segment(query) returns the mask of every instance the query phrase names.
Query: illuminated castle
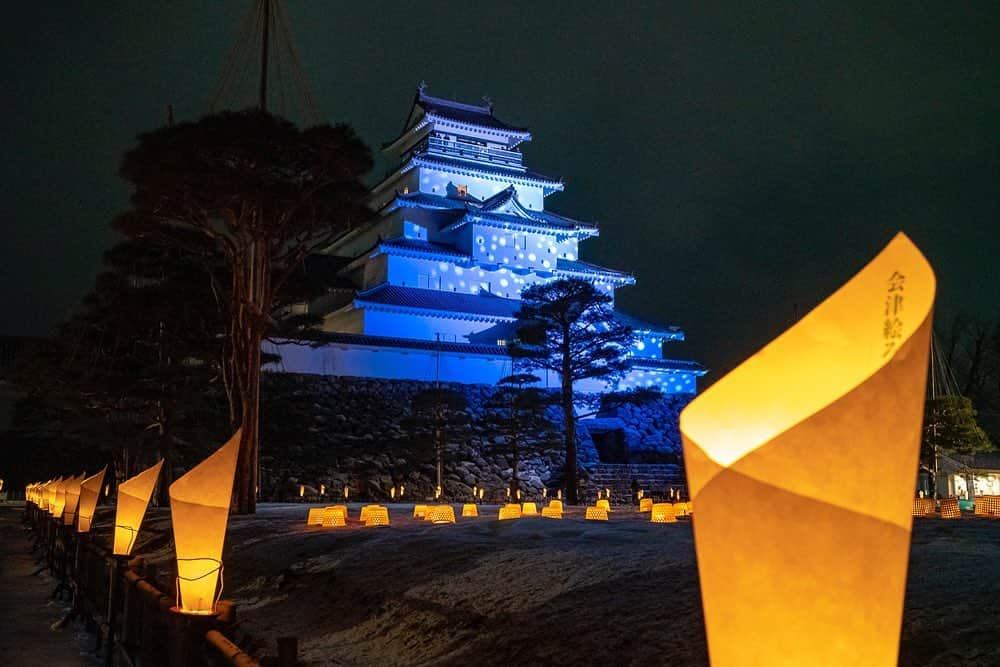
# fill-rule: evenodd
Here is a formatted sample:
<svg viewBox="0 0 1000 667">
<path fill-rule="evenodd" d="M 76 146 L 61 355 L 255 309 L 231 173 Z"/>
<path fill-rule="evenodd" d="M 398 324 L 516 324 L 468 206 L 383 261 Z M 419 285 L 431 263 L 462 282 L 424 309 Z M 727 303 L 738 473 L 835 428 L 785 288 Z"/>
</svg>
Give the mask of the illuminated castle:
<svg viewBox="0 0 1000 667">
<path fill-rule="evenodd" d="M 509 125 L 496 118 L 491 102 L 473 105 L 432 97 L 419 86 L 402 133 L 382 149 L 400 160 L 399 166 L 370 191 L 370 205 L 378 214 L 372 222 L 339 238 L 321 256 L 311 258 L 305 269 L 324 281 L 325 295 L 308 305 L 308 312 L 323 316 L 324 345 L 316 347 L 281 343 L 271 349 L 282 357 L 272 369 L 315 374 L 492 384 L 512 372 L 512 361 L 505 351 L 506 341 L 513 337 L 521 290 L 532 284 L 572 277 L 586 279 L 613 298 L 617 288 L 635 284 L 633 275 L 580 260 L 579 243 L 599 234 L 595 223 L 570 219 L 545 209 L 545 198 L 564 189 L 562 181 L 532 171 L 524 165 L 520 145 L 532 138 L 527 129 Z M 616 316 L 632 327 L 639 337 L 631 353 L 631 368 L 617 387 L 655 386 L 668 393 L 696 393 L 696 379 L 706 371 L 697 363 L 663 358 L 663 345 L 685 338 L 680 328 L 644 322 L 616 311 Z M 577 383 L 580 391 L 606 391 L 604 381 L 591 380 Z M 559 386 L 556 376 L 543 378 L 549 386 Z"/>
</svg>

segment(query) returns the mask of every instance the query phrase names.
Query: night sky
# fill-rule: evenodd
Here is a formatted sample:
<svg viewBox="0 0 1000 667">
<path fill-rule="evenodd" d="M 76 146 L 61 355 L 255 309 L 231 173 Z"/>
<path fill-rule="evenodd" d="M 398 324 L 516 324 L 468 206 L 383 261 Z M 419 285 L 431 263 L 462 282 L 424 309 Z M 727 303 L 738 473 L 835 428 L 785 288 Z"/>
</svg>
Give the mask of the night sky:
<svg viewBox="0 0 1000 667">
<path fill-rule="evenodd" d="M 501 119 L 531 127 L 535 140 L 523 148 L 530 168 L 565 179 L 566 191 L 546 199 L 547 208 L 601 224 L 601 236 L 582 245 L 583 259 L 635 272 L 638 285 L 619 292 L 619 307 L 634 315 L 686 327 L 690 339 L 667 352 L 700 360 L 713 370 L 712 380 L 762 345 L 856 272 L 898 229 L 907 232 L 929 257 L 939 276 L 939 311 L 997 318 L 1000 304 L 1000 3 L 937 2 L 896 12 L 861 3 L 789 3 L 784 7 L 747 7 L 748 3 L 342 2 L 287 0 L 286 5 L 305 70 L 325 118 L 351 123 L 373 148 L 399 133 L 416 85 L 426 79 L 431 94 L 475 101 L 488 93 Z M 250 0 L 113 3 L 18 3 L 7 8 L 0 66 L 3 71 L 3 196 L 0 207 L 6 238 L 0 250 L 1 333 L 46 335 L 91 285 L 102 251 L 116 240 L 108 221 L 126 205 L 127 190 L 117 177 L 117 163 L 137 133 L 164 124 L 168 103 L 182 120 L 203 114 Z M 390 166 L 381 161 L 372 180 Z"/>
</svg>

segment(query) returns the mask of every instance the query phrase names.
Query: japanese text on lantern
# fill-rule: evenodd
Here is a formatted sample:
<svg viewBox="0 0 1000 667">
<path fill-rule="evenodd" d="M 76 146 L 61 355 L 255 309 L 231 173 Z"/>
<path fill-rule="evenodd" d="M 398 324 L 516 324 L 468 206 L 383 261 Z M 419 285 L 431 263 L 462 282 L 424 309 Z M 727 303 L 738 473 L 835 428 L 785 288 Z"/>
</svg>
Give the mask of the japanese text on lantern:
<svg viewBox="0 0 1000 667">
<path fill-rule="evenodd" d="M 904 296 L 905 276 L 898 271 L 894 271 L 887 281 L 888 285 L 885 301 L 883 332 L 884 346 L 883 357 L 888 356 L 898 346 L 903 333 L 903 323 L 902 319 Z"/>
</svg>

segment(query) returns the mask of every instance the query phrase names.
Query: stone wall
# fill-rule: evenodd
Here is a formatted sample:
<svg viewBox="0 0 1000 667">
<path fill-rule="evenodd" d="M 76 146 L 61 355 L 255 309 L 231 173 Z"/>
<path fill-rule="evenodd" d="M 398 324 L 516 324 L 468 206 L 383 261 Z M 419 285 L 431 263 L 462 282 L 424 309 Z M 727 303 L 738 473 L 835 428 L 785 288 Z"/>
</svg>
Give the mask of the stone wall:
<svg viewBox="0 0 1000 667">
<path fill-rule="evenodd" d="M 331 497 L 339 497 L 347 484 L 354 495 L 383 500 L 393 485 L 405 484 L 408 499 L 425 499 L 433 494 L 435 476 L 434 451 L 427 433 L 427 424 L 414 419 L 410 406 L 416 395 L 435 386 L 430 382 L 273 373 L 264 374 L 262 422 L 262 493 L 269 498 L 289 500 L 297 497 L 299 486 L 304 484 L 306 497 L 317 497 L 322 483 Z M 445 494 L 456 499 L 470 497 L 473 484 L 486 489 L 486 499 L 501 502 L 512 477 L 510 450 L 503 437 L 488 422 L 486 404 L 495 387 L 489 385 L 441 384 L 465 396 L 464 423 L 447 429 L 449 446 L 444 460 Z M 585 482 L 587 470 L 600 460 L 587 424 L 622 429 L 632 461 L 675 461 L 680 450 L 675 417 L 688 398 L 669 395 L 648 405 L 620 407 L 598 420 L 581 420 L 578 427 L 580 475 Z M 540 441 L 527 436 L 527 446 L 519 467 L 521 485 L 530 496 L 539 493 L 543 487 L 556 488 L 562 484 L 564 458 L 557 434 Z M 558 429 L 561 421 L 558 408 L 552 407 L 546 415 Z M 597 396 L 581 396 L 581 403 L 596 405 Z"/>
</svg>

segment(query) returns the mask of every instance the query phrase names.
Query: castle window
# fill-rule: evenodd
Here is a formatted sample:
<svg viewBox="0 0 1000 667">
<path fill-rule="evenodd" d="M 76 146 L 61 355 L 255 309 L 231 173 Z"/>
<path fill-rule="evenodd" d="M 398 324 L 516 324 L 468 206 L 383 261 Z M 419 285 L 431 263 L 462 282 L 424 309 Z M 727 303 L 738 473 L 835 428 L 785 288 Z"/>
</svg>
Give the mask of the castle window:
<svg viewBox="0 0 1000 667">
<path fill-rule="evenodd" d="M 497 339 L 497 345 L 500 346 L 505 346 L 508 344 L 507 343 L 506 339 Z"/>
<path fill-rule="evenodd" d="M 465 198 L 468 194 L 468 189 L 467 185 L 457 185 L 456 188 L 458 197 Z"/>
</svg>

